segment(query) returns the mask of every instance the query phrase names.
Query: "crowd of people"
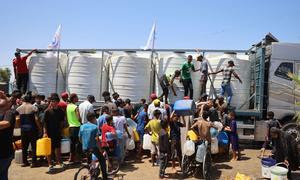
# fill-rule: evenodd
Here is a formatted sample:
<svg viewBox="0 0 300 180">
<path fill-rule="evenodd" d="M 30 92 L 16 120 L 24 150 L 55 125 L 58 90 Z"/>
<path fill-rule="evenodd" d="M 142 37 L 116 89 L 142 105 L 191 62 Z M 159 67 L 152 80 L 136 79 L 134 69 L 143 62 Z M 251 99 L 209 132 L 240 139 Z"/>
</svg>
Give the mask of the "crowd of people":
<svg viewBox="0 0 300 180">
<path fill-rule="evenodd" d="M 46 157 L 48 164 L 49 172 L 53 171 L 55 163 L 61 168 L 66 168 L 62 160 L 60 148 L 62 138 L 65 137 L 69 138 L 71 142 L 71 149 L 69 159 L 69 163 L 79 163 L 83 162 L 84 152 L 90 150 L 98 159 L 102 168 L 103 178 L 107 179 L 106 168 L 106 162 L 101 152 L 106 151 L 109 155 L 115 152 L 116 146 L 120 147 L 118 156 L 121 163 L 124 162 L 126 155 L 126 139 L 132 138 L 133 134 L 129 130 L 128 126 L 133 120 L 136 124 L 136 131 L 139 136 L 139 141 L 136 142 L 137 159 L 142 160 L 144 151 L 142 147 L 143 145 L 143 137 L 145 133 L 151 134 L 151 140 L 152 144 L 151 153 L 151 161 L 153 166 L 160 165 L 159 177 L 163 178 L 167 162 L 172 160 L 172 166 L 175 171 L 176 160 L 181 165 L 182 152 L 181 151 L 180 127 L 186 127 L 186 123 L 172 110 L 172 106 L 164 103 L 162 98 L 158 98 L 156 94 L 152 94 L 148 103 L 145 99 L 141 99 L 140 103 L 132 105 L 130 99 L 122 100 L 117 93 L 113 93 L 111 98 L 110 92 L 104 92 L 102 95 L 105 101 L 100 109 L 95 109 L 93 105 L 95 98 L 93 95 L 88 95 L 86 100 L 79 103 L 77 94 L 62 93 L 60 96 L 54 92 L 47 98 L 43 95 L 28 92 L 22 96 L 21 92 L 17 90 L 10 95 L 1 92 L 1 119 L 0 123 L 1 143 L 1 161 L 5 159 L 6 174 L 14 155 L 13 146 L 13 131 L 16 124 L 20 124 L 21 132 L 23 167 L 29 166 L 36 167 L 40 165 L 36 155 L 36 143 L 39 138 L 47 137 L 51 139 L 52 154 Z M 226 130 L 231 132 L 234 151 L 238 152 L 238 142 L 236 130 L 235 116 L 233 112 L 227 114 L 226 104 L 223 97 L 219 97 L 217 100 L 207 99 L 207 96 L 203 96 L 197 103 L 198 109 L 195 115 L 195 123 L 191 127 L 199 135 L 199 139 L 210 141 L 210 136 L 209 129 L 213 126 L 211 122 L 218 121 L 223 121 L 226 125 Z M 28 151 L 29 143 L 31 146 L 31 165 L 28 160 Z M 121 140 L 115 141 L 117 134 L 121 134 Z M 108 139 L 108 133 L 114 137 Z M 238 159 L 235 155 L 233 159 Z"/>
<path fill-rule="evenodd" d="M 26 92 L 26 79 L 21 76 L 22 72 L 17 68 L 16 73 L 19 80 L 18 90 L 13 91 L 10 95 L 0 92 L 0 165 L 0 177 L 7 177 L 8 169 L 14 156 L 13 141 L 13 133 L 15 126 L 19 126 L 21 130 L 22 154 L 23 162 L 22 167 L 30 166 L 35 167 L 39 166 L 36 155 L 36 143 L 39 138 L 51 138 L 52 154 L 46 157 L 50 173 L 54 168 L 54 163 L 63 169 L 65 165 L 62 160 L 60 151 L 62 138 L 69 138 L 71 143 L 69 163 L 82 163 L 85 159 L 84 153 L 89 150 L 96 156 L 100 164 L 103 179 L 108 179 L 105 159 L 102 152 L 112 155 L 117 153 L 120 163 L 124 162 L 127 155 L 126 141 L 132 139 L 134 135 L 130 128 L 132 123 L 136 124 L 135 129 L 139 137 L 135 139 L 136 143 L 137 160 L 142 160 L 145 152 L 143 148 L 143 138 L 145 134 L 151 134 L 151 162 L 153 166 L 159 165 L 159 177 L 164 178 L 167 164 L 171 160 L 174 173 L 177 161 L 182 168 L 181 135 L 180 128 L 185 127 L 194 131 L 197 135 L 199 140 L 211 142 L 210 130 L 216 121 L 223 123 L 223 130 L 228 134 L 233 154 L 232 160 L 240 160 L 239 140 L 237 131 L 236 114 L 229 106 L 233 95 L 230 84 L 232 74 L 242 83 L 241 78 L 233 71 L 234 61 L 229 61 L 228 66 L 217 72 L 208 73 L 207 61 L 201 56 L 197 57 L 198 61 L 202 62 L 200 69 L 196 70 L 192 63 L 192 56 L 188 56 L 187 62 L 183 64 L 181 70 L 176 70 L 173 75 L 163 75 L 159 80 L 163 93 L 159 98 L 155 93 L 150 96 L 149 101 L 142 99 L 136 104 L 132 104 L 130 99 L 123 100 L 117 92 L 111 94 L 107 91 L 102 93 L 104 102 L 99 110 L 94 108 L 95 99 L 94 95 L 88 95 L 86 101 L 80 102 L 77 94 L 64 92 L 60 95 L 53 93 L 47 98 L 43 95 Z M 193 99 L 193 87 L 191 79 L 191 71 L 201 71 L 201 97 L 196 103 L 196 110 L 193 123 L 189 126 L 184 119 L 172 110 L 172 105 L 168 104 L 169 88 L 177 95 L 172 85 L 175 78 L 179 78 L 183 82 L 185 99 Z M 264 149 L 270 141 L 274 147 L 274 153 L 278 160 L 292 164 L 291 153 L 280 153 L 278 149 L 285 147 L 290 148 L 288 136 L 278 129 L 280 125 L 271 118 L 275 116 L 271 112 L 267 114 L 271 120 Z M 210 74 L 214 74 L 224 72 L 221 94 L 213 99 L 206 94 L 206 83 Z M 24 61 L 17 53 L 15 65 Z M 31 165 L 28 160 L 28 149 L 31 144 Z M 225 103 L 225 94 L 229 95 Z"/>
</svg>

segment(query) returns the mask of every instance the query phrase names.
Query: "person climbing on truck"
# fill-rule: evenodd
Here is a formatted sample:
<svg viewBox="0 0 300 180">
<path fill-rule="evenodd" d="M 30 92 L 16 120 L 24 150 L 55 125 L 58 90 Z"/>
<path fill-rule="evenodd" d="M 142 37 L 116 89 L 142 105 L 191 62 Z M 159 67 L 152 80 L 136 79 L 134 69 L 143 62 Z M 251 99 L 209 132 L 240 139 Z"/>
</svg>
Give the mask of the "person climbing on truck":
<svg viewBox="0 0 300 180">
<path fill-rule="evenodd" d="M 232 99 L 233 94 L 232 89 L 230 84 L 231 80 L 232 73 L 237 79 L 238 79 L 241 84 L 242 82 L 242 81 L 235 71 L 234 72 L 233 66 L 235 66 L 234 62 L 231 59 L 228 63 L 227 67 L 216 72 L 209 73 L 209 75 L 212 74 L 217 74 L 221 72 L 223 72 L 224 77 L 221 85 L 221 96 L 224 96 L 226 92 L 227 94 L 227 103 L 229 107 Z"/>
<path fill-rule="evenodd" d="M 175 79 L 175 78 L 179 77 L 181 73 L 180 70 L 175 70 L 174 74 L 164 74 L 159 78 L 159 82 L 163 92 L 161 96 L 160 95 L 159 99 L 163 97 L 164 95 L 165 99 L 165 103 L 168 104 L 169 86 L 174 94 L 174 96 L 177 96 L 176 92 L 174 88 L 173 83 Z"/>
</svg>

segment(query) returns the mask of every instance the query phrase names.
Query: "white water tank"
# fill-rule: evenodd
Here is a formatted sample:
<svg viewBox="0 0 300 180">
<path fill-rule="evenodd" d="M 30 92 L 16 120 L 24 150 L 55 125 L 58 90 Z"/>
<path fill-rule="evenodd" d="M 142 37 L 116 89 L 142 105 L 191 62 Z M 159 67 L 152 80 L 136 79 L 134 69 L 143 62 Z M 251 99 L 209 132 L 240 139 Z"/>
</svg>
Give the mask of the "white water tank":
<svg viewBox="0 0 300 180">
<path fill-rule="evenodd" d="M 118 93 L 123 100 L 128 98 L 133 102 L 139 102 L 141 98 L 147 99 L 150 94 L 150 87 L 151 65 L 151 59 L 138 56 L 133 52 L 125 52 L 127 53 L 116 54 L 118 53 L 113 54 L 111 60 L 111 66 L 109 70 L 109 78 L 111 83 L 109 83 L 109 89 L 111 93 L 113 90 Z"/>
<path fill-rule="evenodd" d="M 208 58 L 209 65 L 214 72 L 218 71 L 224 68 L 228 65 L 228 61 L 230 60 L 234 61 L 235 66 L 234 67 L 235 72 L 237 73 L 243 82 L 242 85 L 232 74 L 231 82 L 231 86 L 233 93 L 233 97 L 230 105 L 239 108 L 242 104 L 246 103 L 245 104 L 241 109 L 248 109 L 248 107 L 249 103 L 247 101 L 249 97 L 250 91 L 250 62 L 247 55 L 238 55 L 231 53 L 230 54 L 226 54 L 217 56 L 206 56 L 207 60 Z M 221 86 L 223 79 L 223 75 L 224 74 L 220 73 L 216 75 L 211 75 L 212 80 L 214 84 L 215 89 L 218 95 L 220 94 Z M 210 86 L 210 82 L 208 80 L 207 87 L 207 93 L 208 91 L 211 96 L 213 94 L 213 90 Z"/>
<path fill-rule="evenodd" d="M 56 80 L 57 74 L 56 72 L 58 59 L 56 55 L 43 53 L 39 53 L 32 56 L 28 59 L 29 79 L 28 88 L 31 91 L 41 94 L 45 95 L 47 97 L 52 93 L 56 93 Z M 65 72 L 67 57 L 64 53 L 60 53 L 59 62 L 60 66 L 59 66 L 57 82 L 57 93 L 60 93 L 59 94 L 65 90 Z"/>
<path fill-rule="evenodd" d="M 99 101 L 101 96 L 100 93 L 102 87 L 101 78 L 101 73 L 102 69 L 101 69 L 103 61 L 102 60 L 101 54 L 91 53 L 80 53 L 75 55 L 71 55 L 71 56 L 68 63 L 67 74 L 67 79 L 66 88 L 69 93 L 76 93 L 81 101 L 86 99 L 88 95 L 94 95 L 97 102 L 98 101 Z M 104 76 L 104 72 L 102 75 Z"/>
<path fill-rule="evenodd" d="M 181 70 L 181 66 L 186 62 L 186 57 L 184 51 L 183 53 L 179 52 L 178 53 L 174 52 L 176 53 L 166 53 L 168 54 L 161 53 L 158 60 L 157 65 L 156 63 L 158 78 L 157 76 L 156 79 L 156 92 L 160 95 L 162 94 L 162 90 L 160 85 L 159 82 L 159 78 L 164 74 L 170 75 L 171 74 L 173 75 L 176 70 Z M 177 95 L 178 96 L 174 96 L 173 90 L 169 89 L 169 100 L 168 100 L 170 104 L 174 104 L 176 100 L 180 100 L 183 99 L 184 95 L 184 89 L 182 83 L 180 83 L 179 78 L 175 78 L 173 85 L 175 91 Z"/>
</svg>

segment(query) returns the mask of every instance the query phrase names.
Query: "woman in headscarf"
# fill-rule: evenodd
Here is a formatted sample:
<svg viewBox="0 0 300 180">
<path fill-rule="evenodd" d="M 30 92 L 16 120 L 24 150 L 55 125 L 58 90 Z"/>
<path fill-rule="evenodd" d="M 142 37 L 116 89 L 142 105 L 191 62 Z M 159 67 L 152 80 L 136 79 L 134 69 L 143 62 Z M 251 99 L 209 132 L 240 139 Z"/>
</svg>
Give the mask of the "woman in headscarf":
<svg viewBox="0 0 300 180">
<path fill-rule="evenodd" d="M 275 148 L 275 151 L 274 155 L 277 163 L 279 163 L 283 162 L 287 165 L 289 170 L 287 175 L 288 179 L 292 179 L 291 175 L 291 171 L 293 170 L 297 170 L 298 168 L 298 158 L 297 143 L 293 137 L 289 134 L 273 126 L 270 130 L 270 135 L 273 140 Z"/>
</svg>

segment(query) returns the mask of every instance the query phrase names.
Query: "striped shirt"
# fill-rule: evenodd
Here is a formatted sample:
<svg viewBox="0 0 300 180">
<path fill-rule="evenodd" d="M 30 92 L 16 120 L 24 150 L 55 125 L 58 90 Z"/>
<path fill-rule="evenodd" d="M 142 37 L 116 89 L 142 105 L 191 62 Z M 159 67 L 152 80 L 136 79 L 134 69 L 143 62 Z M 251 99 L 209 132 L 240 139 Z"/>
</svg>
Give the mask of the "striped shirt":
<svg viewBox="0 0 300 180">
<path fill-rule="evenodd" d="M 233 67 L 225 67 L 224 70 L 223 76 L 224 75 L 222 83 L 223 84 L 225 85 L 230 84 L 231 78 L 231 76 L 234 71 Z"/>
</svg>

